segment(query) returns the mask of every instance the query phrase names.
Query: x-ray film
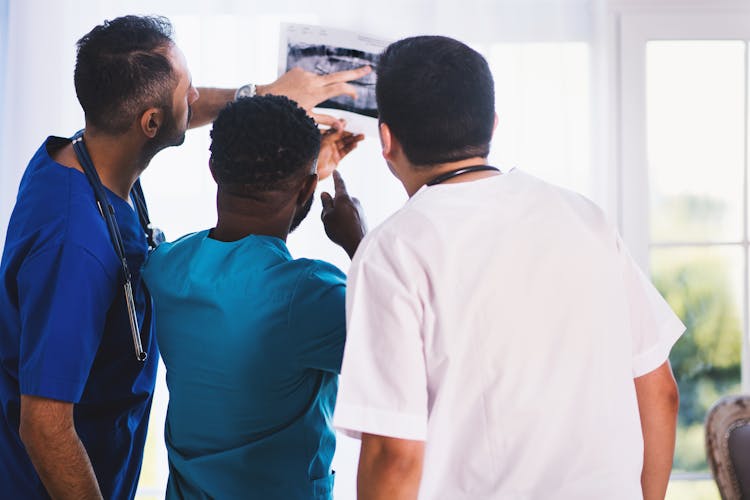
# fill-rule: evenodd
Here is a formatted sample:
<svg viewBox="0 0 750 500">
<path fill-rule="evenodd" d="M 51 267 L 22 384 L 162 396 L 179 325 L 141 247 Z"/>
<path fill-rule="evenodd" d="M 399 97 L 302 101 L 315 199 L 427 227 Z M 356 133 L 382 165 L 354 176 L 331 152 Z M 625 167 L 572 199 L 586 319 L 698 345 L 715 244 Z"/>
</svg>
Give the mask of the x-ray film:
<svg viewBox="0 0 750 500">
<path fill-rule="evenodd" d="M 344 95 L 333 98 L 321 103 L 316 111 L 347 119 L 347 129 L 357 133 L 365 133 L 369 135 L 377 135 L 377 109 L 375 91 L 379 55 L 391 41 L 350 31 L 317 26 L 294 24 L 284 24 L 281 28 L 281 37 L 279 67 L 279 75 L 295 67 L 300 67 L 308 71 L 323 75 L 368 65 L 373 68 L 373 72 L 350 83 L 356 88 L 357 99 Z"/>
</svg>

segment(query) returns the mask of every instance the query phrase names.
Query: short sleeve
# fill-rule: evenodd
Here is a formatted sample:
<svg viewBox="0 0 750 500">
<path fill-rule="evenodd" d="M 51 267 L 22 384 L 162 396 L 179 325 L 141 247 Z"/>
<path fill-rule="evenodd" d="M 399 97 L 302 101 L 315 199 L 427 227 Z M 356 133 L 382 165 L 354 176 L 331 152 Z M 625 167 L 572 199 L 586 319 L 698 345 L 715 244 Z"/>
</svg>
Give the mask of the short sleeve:
<svg viewBox="0 0 750 500">
<path fill-rule="evenodd" d="M 685 327 L 661 295 L 630 255 L 619 236 L 617 242 L 619 250 L 625 287 L 633 349 L 632 355 L 633 377 L 639 377 L 656 369 L 666 361 L 673 345 L 685 331 Z"/>
<path fill-rule="evenodd" d="M 427 385 L 422 333 L 423 308 L 419 290 L 420 265 L 407 249 L 394 240 L 389 240 L 387 245 L 379 243 L 383 236 L 380 232 L 380 240 L 373 242 L 357 255 L 350 271 L 347 298 L 347 326 L 348 332 L 337 404 L 334 417 L 335 426 L 352 437 L 358 437 L 363 433 L 413 440 L 425 440 L 427 431 Z"/>
<path fill-rule="evenodd" d="M 22 265 L 17 276 L 21 327 L 19 361 L 20 393 L 76 403 L 80 400 L 102 337 L 107 314 L 114 297 L 113 293 L 116 277 L 107 274 L 99 261 L 85 249 L 74 245 L 63 245 L 55 248 L 43 250 L 33 255 Z"/>
<path fill-rule="evenodd" d="M 314 261 L 297 283 L 289 310 L 289 329 L 297 335 L 295 349 L 298 354 L 300 363 L 303 367 L 338 373 L 340 372 L 346 334 L 345 306 L 346 276 L 334 266 L 322 262 Z"/>
</svg>

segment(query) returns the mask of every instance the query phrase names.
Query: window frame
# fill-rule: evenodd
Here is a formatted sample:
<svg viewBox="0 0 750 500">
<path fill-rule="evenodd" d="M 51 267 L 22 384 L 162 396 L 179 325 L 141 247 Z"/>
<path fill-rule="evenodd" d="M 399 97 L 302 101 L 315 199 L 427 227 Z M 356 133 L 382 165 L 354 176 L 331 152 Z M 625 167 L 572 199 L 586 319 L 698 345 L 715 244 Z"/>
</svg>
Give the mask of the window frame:
<svg viewBox="0 0 750 500">
<path fill-rule="evenodd" d="M 740 247 L 743 255 L 742 298 L 742 336 L 741 385 L 743 393 L 750 391 L 750 343 L 748 339 L 748 325 L 750 318 L 750 242 L 748 212 L 748 178 L 750 143 L 748 124 L 750 117 L 750 8 L 735 2 L 697 1 L 670 2 L 669 8 L 615 8 L 614 16 L 615 46 L 612 52 L 617 63 L 614 69 L 616 89 L 614 103 L 617 150 L 616 163 L 618 224 L 623 237 L 636 261 L 648 274 L 650 251 L 657 248 L 716 247 Z M 648 41 L 679 41 L 702 40 L 744 41 L 745 45 L 744 159 L 743 166 L 742 238 L 738 241 L 667 241 L 652 242 L 650 232 L 649 169 L 647 153 L 646 61 Z M 672 480 L 689 480 L 710 479 L 710 474 L 694 473 L 672 474 Z"/>
</svg>

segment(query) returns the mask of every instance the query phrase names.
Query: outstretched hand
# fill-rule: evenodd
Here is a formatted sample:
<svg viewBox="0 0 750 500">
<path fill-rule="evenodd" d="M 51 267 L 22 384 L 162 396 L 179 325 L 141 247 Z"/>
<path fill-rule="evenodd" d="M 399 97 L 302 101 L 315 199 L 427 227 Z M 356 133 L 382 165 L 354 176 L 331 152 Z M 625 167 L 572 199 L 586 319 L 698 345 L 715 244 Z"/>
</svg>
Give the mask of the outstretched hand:
<svg viewBox="0 0 750 500">
<path fill-rule="evenodd" d="M 356 98 L 356 88 L 348 82 L 361 78 L 372 71 L 371 66 L 364 66 L 356 69 L 321 75 L 306 71 L 300 68 L 294 68 L 285 73 L 274 82 L 268 85 L 262 86 L 258 89 L 258 94 L 269 94 L 284 95 L 297 102 L 319 124 L 336 127 L 337 119 L 328 115 L 312 113 L 312 109 L 317 105 L 333 97 L 344 95 Z"/>
<path fill-rule="evenodd" d="M 356 135 L 350 132 L 343 130 L 343 122 L 340 128 L 330 128 L 322 132 L 320 152 L 318 156 L 317 168 L 317 172 L 319 180 L 327 179 L 336 168 L 341 160 L 349 153 L 356 148 L 359 142 L 364 139 L 364 135 L 360 134 Z"/>
<path fill-rule="evenodd" d="M 367 231 L 364 213 L 358 199 L 349 196 L 344 182 L 338 171 L 334 170 L 332 174 L 335 190 L 335 198 L 326 192 L 321 193 L 322 211 L 321 216 L 326 233 L 330 240 L 343 248 L 352 259 L 359 244 Z"/>
</svg>

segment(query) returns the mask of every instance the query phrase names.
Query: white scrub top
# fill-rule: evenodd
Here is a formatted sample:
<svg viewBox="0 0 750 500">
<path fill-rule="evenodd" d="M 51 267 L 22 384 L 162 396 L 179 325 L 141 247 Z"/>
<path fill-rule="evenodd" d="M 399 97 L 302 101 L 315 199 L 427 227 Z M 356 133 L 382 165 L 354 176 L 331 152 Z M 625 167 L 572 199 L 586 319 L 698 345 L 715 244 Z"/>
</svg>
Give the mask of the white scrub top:
<svg viewBox="0 0 750 500">
<path fill-rule="evenodd" d="M 628 500 L 641 498 L 642 436 L 633 379 L 659 367 L 685 328 L 637 266 L 599 208 L 585 198 L 515 170 L 509 173 L 469 182 L 422 187 L 403 208 L 365 238 L 353 261 L 347 288 L 347 340 L 334 424 L 349 435 L 371 434 L 427 441 L 419 499 L 481 500 L 486 499 L 525 499 Z"/>
</svg>

